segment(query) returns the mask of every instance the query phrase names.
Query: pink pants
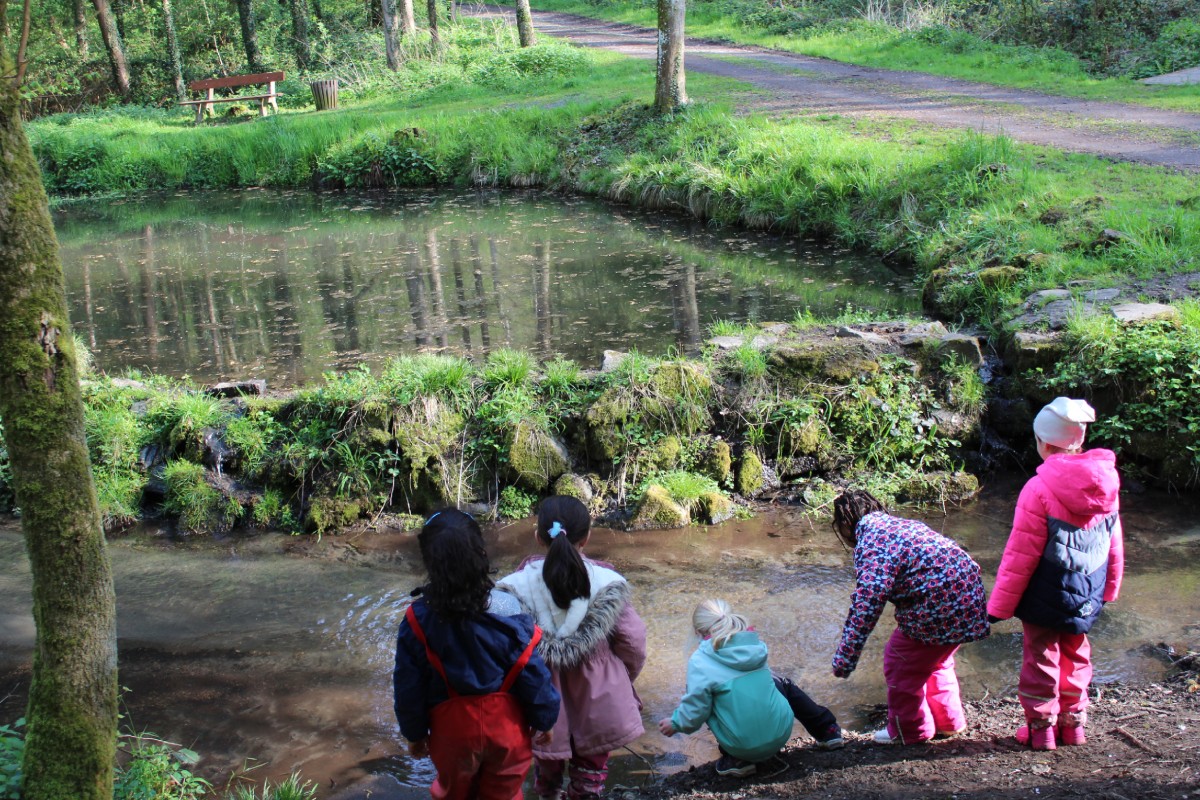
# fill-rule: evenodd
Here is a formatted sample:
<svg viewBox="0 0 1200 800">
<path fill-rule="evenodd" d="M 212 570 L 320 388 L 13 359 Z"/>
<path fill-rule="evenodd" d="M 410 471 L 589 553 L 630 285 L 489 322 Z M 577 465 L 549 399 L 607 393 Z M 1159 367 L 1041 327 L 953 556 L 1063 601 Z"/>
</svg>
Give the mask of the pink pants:
<svg viewBox="0 0 1200 800">
<path fill-rule="evenodd" d="M 1090 644 L 1085 634 L 1072 634 L 1023 622 L 1023 661 L 1018 686 L 1018 693 L 1027 721 L 1055 725 L 1060 714 L 1072 716 L 1072 724 L 1082 724 L 1085 720 L 1085 710 L 1089 703 L 1087 692 L 1091 679 Z"/>
<path fill-rule="evenodd" d="M 930 645 L 917 642 L 897 628 L 888 641 L 884 652 L 884 674 L 887 687 L 888 717 L 888 733 L 907 744 L 929 740 L 938 732 L 947 733 L 960 731 L 966 726 L 953 657 L 959 645 Z"/>
<path fill-rule="evenodd" d="M 608 772 L 609 753 L 604 753 L 599 755 L 585 756 L 574 754 L 569 760 L 547 760 L 538 758 L 534 758 L 534 790 L 541 797 L 556 797 L 562 786 L 564 774 L 568 776 L 567 799 L 574 800 L 589 795 L 594 796 L 603 794 Z"/>
</svg>

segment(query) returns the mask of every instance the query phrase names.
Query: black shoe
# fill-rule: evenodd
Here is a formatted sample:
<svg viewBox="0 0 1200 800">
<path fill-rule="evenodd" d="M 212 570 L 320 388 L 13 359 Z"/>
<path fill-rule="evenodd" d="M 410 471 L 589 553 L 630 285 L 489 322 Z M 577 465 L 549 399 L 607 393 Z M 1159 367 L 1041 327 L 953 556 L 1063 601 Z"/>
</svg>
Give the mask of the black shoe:
<svg viewBox="0 0 1200 800">
<path fill-rule="evenodd" d="M 833 724 L 826 732 L 825 737 L 817 740 L 816 745 L 818 749 L 829 751 L 842 749 L 845 743 L 839 725 Z"/>
<path fill-rule="evenodd" d="M 722 755 L 716 765 L 716 771 L 719 776 L 747 777 L 755 774 L 757 767 L 754 763 L 742 760 L 729 755 Z"/>
</svg>

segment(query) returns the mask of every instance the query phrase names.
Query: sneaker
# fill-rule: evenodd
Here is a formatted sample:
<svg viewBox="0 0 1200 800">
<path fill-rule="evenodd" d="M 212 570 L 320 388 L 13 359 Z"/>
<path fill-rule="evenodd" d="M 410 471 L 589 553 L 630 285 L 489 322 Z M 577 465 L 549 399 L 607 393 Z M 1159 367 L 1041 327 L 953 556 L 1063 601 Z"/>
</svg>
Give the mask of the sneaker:
<svg viewBox="0 0 1200 800">
<path fill-rule="evenodd" d="M 873 742 L 877 744 L 889 745 L 894 744 L 902 744 L 902 739 L 898 736 L 893 737 L 886 727 L 875 732 L 871 737 Z"/>
<path fill-rule="evenodd" d="M 1060 724 L 1057 729 L 1056 737 L 1058 742 L 1065 746 L 1077 746 L 1086 744 L 1085 726 L 1081 725 L 1070 725 Z"/>
<path fill-rule="evenodd" d="M 755 774 L 757 768 L 754 763 L 742 760 L 729 755 L 722 755 L 716 765 L 716 771 L 719 776 L 747 777 Z"/>
<path fill-rule="evenodd" d="M 1035 750 L 1048 751 L 1056 750 L 1057 746 L 1056 742 L 1055 727 L 1031 727 L 1027 724 L 1018 728 L 1014 735 L 1019 744 L 1028 746 Z"/>
<path fill-rule="evenodd" d="M 816 747 L 819 749 L 829 751 L 841 749 L 844 747 L 844 740 L 839 726 L 836 723 L 829 726 L 824 737 L 816 741 Z"/>
</svg>

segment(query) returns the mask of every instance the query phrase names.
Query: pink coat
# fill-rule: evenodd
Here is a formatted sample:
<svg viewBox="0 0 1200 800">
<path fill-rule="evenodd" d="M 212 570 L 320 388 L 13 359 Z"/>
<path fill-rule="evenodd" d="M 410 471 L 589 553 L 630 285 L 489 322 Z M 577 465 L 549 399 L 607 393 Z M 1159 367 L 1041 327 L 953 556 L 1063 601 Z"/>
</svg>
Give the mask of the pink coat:
<svg viewBox="0 0 1200 800">
<path fill-rule="evenodd" d="M 1118 513 L 1119 476 L 1115 467 L 1115 454 L 1111 451 L 1099 448 L 1076 454 L 1058 454 L 1048 457 L 1019 494 L 1012 528 L 999 568 L 996 580 L 988 605 L 988 614 L 999 619 L 1008 619 L 1014 615 L 1046 550 L 1051 520 L 1081 529 L 1090 529 L 1110 517 L 1112 530 L 1103 596 L 1104 603 L 1117 600 L 1123 573 L 1123 538 Z"/>
<path fill-rule="evenodd" d="M 568 616 L 568 622 L 552 618 L 563 613 L 547 606 L 548 592 L 540 577 L 541 557 L 526 559 L 515 573 L 497 581 L 498 588 L 515 594 L 526 611 L 543 627 L 543 638 L 538 649 L 550 670 L 563 702 L 549 745 L 534 745 L 534 756 L 546 760 L 567 760 L 573 753 L 586 756 L 605 754 L 638 738 L 644 731 L 641 715 L 642 704 L 633 685 L 646 660 L 646 628 L 630 601 L 631 592 L 628 583 L 605 564 L 585 559 L 593 582 L 593 595 L 577 609 L 582 618 Z M 556 622 L 563 635 L 555 634 Z"/>
</svg>

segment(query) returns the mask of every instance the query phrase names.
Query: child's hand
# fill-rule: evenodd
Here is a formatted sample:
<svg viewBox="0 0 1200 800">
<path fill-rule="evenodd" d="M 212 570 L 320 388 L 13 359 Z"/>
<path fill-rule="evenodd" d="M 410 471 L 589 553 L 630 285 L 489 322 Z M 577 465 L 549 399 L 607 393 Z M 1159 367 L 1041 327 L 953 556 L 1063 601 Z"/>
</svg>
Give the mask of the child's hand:
<svg viewBox="0 0 1200 800">
<path fill-rule="evenodd" d="M 426 738 L 409 742 L 409 753 L 412 758 L 423 758 L 429 755 L 428 739 Z"/>
<path fill-rule="evenodd" d="M 659 729 L 663 736 L 671 736 L 678 732 L 673 725 L 671 718 L 664 718 L 659 721 Z"/>
<path fill-rule="evenodd" d="M 548 745 L 553 740 L 553 730 L 548 731 L 537 731 L 532 739 L 533 743 L 542 746 Z"/>
</svg>

